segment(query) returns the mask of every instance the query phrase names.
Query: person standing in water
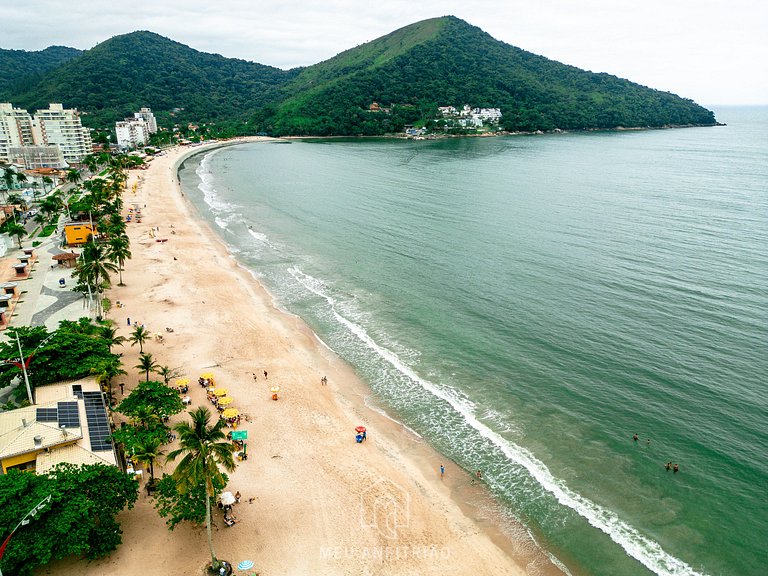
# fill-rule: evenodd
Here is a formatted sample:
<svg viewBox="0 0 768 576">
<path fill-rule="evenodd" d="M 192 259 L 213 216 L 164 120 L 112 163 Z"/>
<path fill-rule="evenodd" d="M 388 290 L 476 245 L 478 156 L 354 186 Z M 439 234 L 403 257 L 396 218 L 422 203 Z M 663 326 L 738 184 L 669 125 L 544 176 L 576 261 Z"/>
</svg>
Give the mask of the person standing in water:
<svg viewBox="0 0 768 576">
<path fill-rule="evenodd" d="M 444 477 L 445 469 L 444 465 L 442 463 L 440 466 L 440 472 L 441 478 Z"/>
</svg>

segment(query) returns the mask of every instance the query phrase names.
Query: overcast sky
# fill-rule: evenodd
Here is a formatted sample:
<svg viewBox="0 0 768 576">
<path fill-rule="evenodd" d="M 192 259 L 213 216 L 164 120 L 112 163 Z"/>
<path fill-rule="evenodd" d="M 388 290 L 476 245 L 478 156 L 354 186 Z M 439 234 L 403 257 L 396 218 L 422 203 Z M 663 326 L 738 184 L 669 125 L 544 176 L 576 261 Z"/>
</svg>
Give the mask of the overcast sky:
<svg viewBox="0 0 768 576">
<path fill-rule="evenodd" d="M 435 16 L 454 15 L 484 30 L 497 39 L 541 55 L 588 70 L 610 73 L 654 88 L 670 91 L 703 104 L 768 104 L 768 0 L 297 0 L 135 0 L 124 2 L 89 0 L 26 0 L 22 2 L 4 2 L 0 16 L 0 48 L 38 50 L 54 44 L 87 49 L 115 35 L 147 29 L 200 50 L 284 68 L 313 64 L 414 22 Z"/>
</svg>

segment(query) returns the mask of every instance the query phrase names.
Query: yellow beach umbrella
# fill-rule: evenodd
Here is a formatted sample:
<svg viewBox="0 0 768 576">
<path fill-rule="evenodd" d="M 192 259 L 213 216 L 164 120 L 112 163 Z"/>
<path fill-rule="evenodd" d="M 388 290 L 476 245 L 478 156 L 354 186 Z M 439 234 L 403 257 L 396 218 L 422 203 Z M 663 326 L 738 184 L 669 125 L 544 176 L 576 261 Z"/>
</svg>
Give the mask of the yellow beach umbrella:
<svg viewBox="0 0 768 576">
<path fill-rule="evenodd" d="M 214 394 L 217 396 L 226 396 L 228 392 L 229 391 L 225 388 L 217 388 L 214 390 Z"/>
<path fill-rule="evenodd" d="M 227 419 L 234 418 L 235 418 L 239 415 L 239 411 L 237 409 L 233 408 L 228 408 L 223 411 L 222 416 Z"/>
<path fill-rule="evenodd" d="M 274 386 L 270 388 L 270 390 L 272 393 L 276 393 L 280 391 L 280 387 L 278 386 Z"/>
<path fill-rule="evenodd" d="M 183 378 L 176 380 L 176 384 L 179 386 L 184 386 L 189 384 L 189 379 Z"/>
<path fill-rule="evenodd" d="M 226 406 L 230 404 L 234 401 L 232 397 L 226 396 L 218 398 L 218 405 L 221 406 Z"/>
<path fill-rule="evenodd" d="M 213 379 L 214 375 L 212 373 L 208 372 L 201 374 L 201 378 L 206 379 Z"/>
</svg>

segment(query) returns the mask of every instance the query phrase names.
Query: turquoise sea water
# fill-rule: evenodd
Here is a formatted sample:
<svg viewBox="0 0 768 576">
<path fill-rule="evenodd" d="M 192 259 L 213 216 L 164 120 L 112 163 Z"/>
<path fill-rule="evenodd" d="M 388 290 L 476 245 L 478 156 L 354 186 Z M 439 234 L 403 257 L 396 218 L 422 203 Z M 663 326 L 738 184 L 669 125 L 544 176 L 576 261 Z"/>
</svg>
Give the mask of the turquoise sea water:
<svg viewBox="0 0 768 576">
<path fill-rule="evenodd" d="M 331 348 L 351 363 L 373 391 L 373 402 L 408 425 L 460 467 L 483 470 L 485 482 L 510 514 L 521 520 L 573 575 L 698 574 L 759 575 L 768 562 L 768 108 L 717 108 L 722 127 L 675 130 L 415 141 L 365 139 L 246 144 L 195 156 L 179 172 L 186 193 L 248 268 L 269 288 L 279 305 L 301 316 Z M 667 461 L 680 464 L 679 474 L 664 470 Z"/>
</svg>

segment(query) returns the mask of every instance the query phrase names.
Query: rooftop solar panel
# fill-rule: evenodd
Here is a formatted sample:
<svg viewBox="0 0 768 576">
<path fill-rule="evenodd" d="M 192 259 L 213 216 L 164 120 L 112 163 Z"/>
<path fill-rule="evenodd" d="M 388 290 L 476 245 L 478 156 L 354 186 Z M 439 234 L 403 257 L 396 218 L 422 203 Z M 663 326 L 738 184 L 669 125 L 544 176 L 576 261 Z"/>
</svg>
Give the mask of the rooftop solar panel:
<svg viewBox="0 0 768 576">
<path fill-rule="evenodd" d="M 36 420 L 39 422 L 57 422 L 58 418 L 58 412 L 57 408 L 38 408 L 36 411 Z"/>
<path fill-rule="evenodd" d="M 83 397 L 84 401 L 89 432 L 89 438 L 92 451 L 112 451 L 112 444 L 108 439 L 111 433 L 101 392 L 83 392 Z"/>
<path fill-rule="evenodd" d="M 77 402 L 58 402 L 58 423 L 59 427 L 75 428 L 80 427 L 79 413 Z"/>
</svg>

